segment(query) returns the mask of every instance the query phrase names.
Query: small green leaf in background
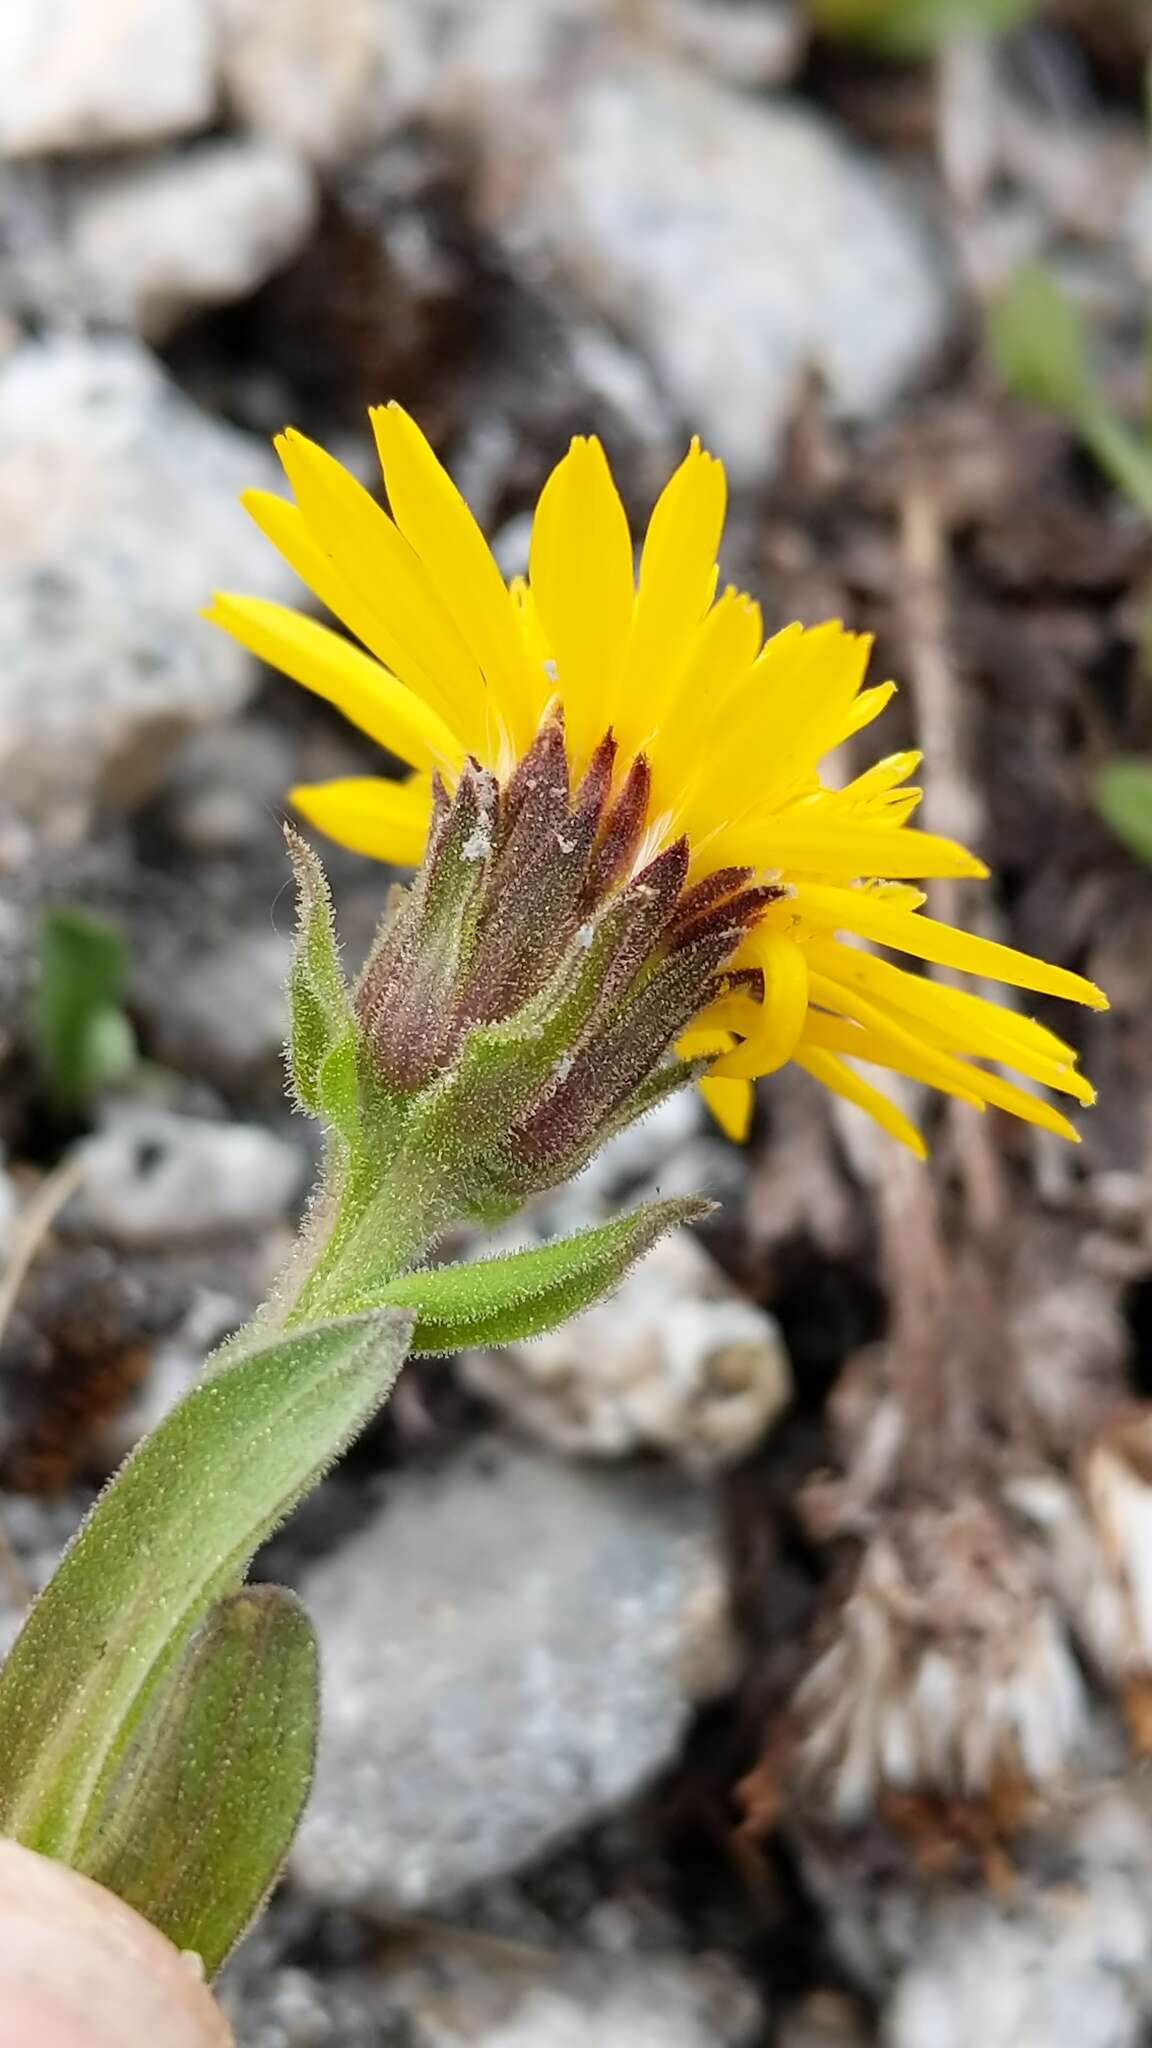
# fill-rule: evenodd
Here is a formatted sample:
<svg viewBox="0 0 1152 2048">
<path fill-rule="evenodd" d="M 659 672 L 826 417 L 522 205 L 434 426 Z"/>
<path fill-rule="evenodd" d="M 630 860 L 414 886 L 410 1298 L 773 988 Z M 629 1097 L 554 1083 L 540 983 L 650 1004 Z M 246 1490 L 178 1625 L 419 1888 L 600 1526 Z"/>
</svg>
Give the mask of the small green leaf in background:
<svg viewBox="0 0 1152 2048">
<path fill-rule="evenodd" d="M 109 1825 L 108 1790 L 147 1707 L 211 1607 L 236 1589 L 255 1550 L 370 1419 L 387 1396 L 403 1361 L 412 1324 L 411 1313 L 386 1307 L 284 1335 L 200 1381 L 129 1458 L 71 1544 L 48 1587 L 34 1605 L 0 1673 L 0 1831 L 58 1860 L 83 1864 L 96 1828 Z"/>
<path fill-rule="evenodd" d="M 895 55 L 912 56 L 929 52 L 950 36 L 977 33 L 1006 33 L 1037 15 L 1044 0 L 809 0 L 809 11 L 816 27 L 823 33 L 863 41 Z"/>
<path fill-rule="evenodd" d="M 697 1197 L 649 1203 L 626 1216 L 542 1246 L 466 1264 L 411 1272 L 383 1289 L 386 1298 L 417 1312 L 410 1348 L 415 1353 L 432 1354 L 509 1342 L 537 1335 L 592 1304 L 619 1283 L 631 1267 L 670 1229 L 701 1220 L 713 1205 Z"/>
<path fill-rule="evenodd" d="M 34 1022 L 38 1049 L 52 1097 L 63 1111 L 78 1111 L 103 1090 L 124 1080 L 136 1062 L 136 1045 L 132 1027 L 121 1006 L 128 959 L 123 936 L 111 922 L 75 905 L 59 905 L 45 912 L 40 925 L 40 974 Z"/>
<path fill-rule="evenodd" d="M 986 335 L 992 360 L 1005 384 L 1015 393 L 1058 414 L 1075 430 L 1106 475 L 1145 514 L 1152 517 L 1152 445 L 1117 413 L 1091 371 L 1087 334 L 1079 312 L 1057 278 L 1041 263 L 1024 264 L 988 310 Z"/>
<path fill-rule="evenodd" d="M 314 1761 L 319 1660 L 311 1622 L 296 1596 L 281 1587 L 260 1584 L 237 1593 L 212 1608 L 130 1743 L 108 1792 L 106 1825 L 98 1819 L 80 1868 L 146 1915 L 178 1948 L 195 1952 L 213 1976 L 250 1923 L 280 1873 L 308 1794 Z"/>
<path fill-rule="evenodd" d="M 1152 865 L 1152 761 L 1139 757 L 1115 757 L 1100 770 L 1095 780 L 1094 794 L 1097 810 L 1116 835 L 1137 858 Z"/>
<path fill-rule="evenodd" d="M 986 333 L 993 362 L 1005 384 L 1019 395 L 1046 406 L 1077 422 L 1092 396 L 1085 331 L 1078 312 L 1056 277 L 1040 262 L 1021 265 L 1004 291 L 990 304 Z"/>
</svg>

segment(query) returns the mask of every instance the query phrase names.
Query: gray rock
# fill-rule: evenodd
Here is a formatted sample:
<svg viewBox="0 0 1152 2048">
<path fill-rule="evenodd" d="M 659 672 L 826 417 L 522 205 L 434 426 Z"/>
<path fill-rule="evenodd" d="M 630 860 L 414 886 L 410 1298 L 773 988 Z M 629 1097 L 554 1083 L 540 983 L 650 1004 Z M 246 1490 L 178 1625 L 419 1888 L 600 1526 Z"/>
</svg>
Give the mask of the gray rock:
<svg viewBox="0 0 1152 2048">
<path fill-rule="evenodd" d="M 615 1458 L 642 1449 L 659 1450 L 692 1471 L 707 1472 L 735 1462 L 758 1444 L 788 1399 L 791 1382 L 789 1360 L 776 1322 L 764 1310 L 740 1296 L 688 1231 L 671 1233 L 629 1274 L 611 1298 L 533 1342 L 463 1354 L 458 1366 L 466 1382 L 531 1434 L 563 1452 Z"/>
<path fill-rule="evenodd" d="M 274 718 L 255 715 L 206 728 L 188 737 L 173 759 L 164 799 L 167 825 L 184 847 L 194 853 L 245 852 L 268 843 L 271 822 L 283 811 L 286 790 L 297 777 L 297 750 Z"/>
<path fill-rule="evenodd" d="M 829 1941 L 882 2009 L 880 2039 L 889 2048 L 1140 2048 L 1152 2022 L 1152 1824 L 1141 1777 L 1107 1782 L 1116 1759 L 1114 1731 L 1102 1726 L 1101 1768 L 1082 1781 L 1076 1801 L 1054 1806 L 1019 1845 L 1011 1889 L 998 1897 L 982 1885 L 924 1880 L 922 1870 L 870 1858 L 858 1834 L 837 1845 L 834 1836 L 800 1845 L 805 1880 L 822 1907 Z"/>
<path fill-rule="evenodd" d="M 206 125 L 212 117 L 215 95 L 212 31 L 205 0 L 51 0 L 5 0 L 0 12 L 0 154 L 11 156 L 92 150 L 182 134 Z"/>
<path fill-rule="evenodd" d="M 187 953 L 150 985 L 142 1002 L 156 1056 L 181 1071 L 233 1089 L 256 1082 L 271 1071 L 281 1075 L 288 1019 L 285 987 L 293 945 L 289 934 L 266 927 L 244 932 L 209 949 Z"/>
<path fill-rule="evenodd" d="M 941 256 L 901 190 L 885 170 L 843 142 L 827 122 L 799 105 L 748 100 L 685 66 L 650 62 L 621 66 L 574 86 L 566 102 L 552 106 L 546 132 L 505 145 L 521 157 L 519 181 L 509 173 L 503 232 L 519 252 L 527 244 L 650 359 L 680 412 L 727 463 L 736 481 L 756 481 L 773 461 L 798 378 L 809 367 L 821 373 L 836 411 L 854 419 L 878 414 L 921 369 L 947 332 L 951 295 Z"/>
<path fill-rule="evenodd" d="M 322 1977 L 291 1966 L 247 1974 L 242 1956 L 221 1991 L 225 2008 L 246 2048 L 314 2048 L 339 2042 L 341 2048 L 377 2048 L 394 2040 L 408 2048 L 583 2048 L 593 2041 L 597 2048 L 751 2048 L 763 2021 L 757 1998 L 728 1965 L 718 1959 L 653 1954 L 624 1959 L 601 1956 L 562 1957 L 481 1939 L 455 1939 L 448 1934 L 390 1952 L 380 1971 L 349 1970 Z"/>
<path fill-rule="evenodd" d="M 60 338 L 25 345 L 0 368 L 0 783 L 7 801 L 62 841 L 82 835 L 96 800 L 135 801 L 158 784 L 172 745 L 184 732 L 229 714 L 245 700 L 256 671 L 246 654 L 196 616 L 217 581 L 272 596 L 289 594 L 293 582 L 235 502 L 243 486 L 276 484 L 277 468 L 269 449 L 236 430 L 208 419 L 172 385 L 151 356 L 133 340 Z"/>
<path fill-rule="evenodd" d="M 0 1151 L 0 1275 L 2 1275 L 16 1238 L 19 1204 L 16 1186 L 5 1167 L 3 1153 Z"/>
<path fill-rule="evenodd" d="M 301 1150 L 260 1126 L 208 1121 L 133 1103 L 109 1112 L 104 1126 L 82 1146 L 83 1178 L 80 1190 L 65 1212 L 71 1228 L 129 1248 L 163 1247 L 193 1242 L 238 1230 L 255 1232 L 275 1223 L 288 1212 L 301 1187 L 307 1163 Z"/>
<path fill-rule="evenodd" d="M 315 1899 L 380 1913 L 423 1908 L 527 1864 L 629 1799 L 675 1756 L 695 1702 L 730 1683 L 734 1663 L 722 1561 L 704 1502 L 654 1475 L 592 1476 L 491 1443 L 436 1474 L 405 1475 L 393 1486 L 385 1510 L 359 1537 L 308 1575 L 302 1588 L 320 1635 L 326 1700 L 315 1789 L 292 1860 L 297 1880 Z"/>
<path fill-rule="evenodd" d="M 85 181 L 72 204 L 69 240 L 81 301 L 98 314 L 133 327 L 149 341 L 161 341 L 192 311 L 242 298 L 298 253 L 314 227 L 318 203 L 312 174 L 300 155 L 276 143 L 256 139 L 201 143 L 194 149 Z"/>
<path fill-rule="evenodd" d="M 379 136 L 404 104 L 407 65 L 415 61 L 422 81 L 426 62 L 418 7 L 405 0 L 279 0 L 211 0 L 217 25 L 221 76 L 227 101 L 246 125 L 321 162 L 332 163 Z"/>
<path fill-rule="evenodd" d="M 1135 1814 L 1116 1806 L 1104 1822 L 1109 1844 L 1098 1843 L 1074 1880 L 1003 1902 L 984 1896 L 950 1894 L 928 1910 L 921 1943 L 890 2004 L 884 2039 L 892 2048 L 1026 2048 L 1141 2048 L 1152 2013 L 1148 1960 L 1152 1926 L 1152 1839 Z"/>
<path fill-rule="evenodd" d="M 802 60 L 807 34 L 805 19 L 793 0 L 713 0 L 656 0 L 653 20 L 672 48 L 728 82 L 745 87 L 780 86 L 791 82 Z"/>
</svg>

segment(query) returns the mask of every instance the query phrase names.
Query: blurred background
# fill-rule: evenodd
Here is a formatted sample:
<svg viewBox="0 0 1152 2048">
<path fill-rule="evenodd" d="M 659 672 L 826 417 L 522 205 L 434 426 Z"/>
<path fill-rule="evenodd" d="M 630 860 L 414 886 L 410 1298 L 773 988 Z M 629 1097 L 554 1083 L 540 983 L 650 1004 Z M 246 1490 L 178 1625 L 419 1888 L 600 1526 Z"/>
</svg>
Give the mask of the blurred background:
<svg viewBox="0 0 1152 2048">
<path fill-rule="evenodd" d="M 328 1691 L 319 1783 L 286 1885 L 227 1979 L 243 2048 L 1138 2048 L 1152 2033 L 1152 1297 L 1152 175 L 1148 0 L 53 0 L 4 0 L 0 21 L 0 1618 L 5 1640 L 97 1485 L 270 1283 L 308 1183 L 312 1135 L 284 1106 L 280 1050 L 291 917 L 280 828 L 287 785 L 370 766 L 367 743 L 197 619 L 214 585 L 297 595 L 235 503 L 243 486 L 277 487 L 269 434 L 291 421 L 369 478 L 367 403 L 399 397 L 433 437 L 512 573 L 524 564 L 531 502 L 573 431 L 600 433 L 637 521 L 694 431 L 727 462 L 733 494 L 723 571 L 762 600 L 769 625 L 839 616 L 878 635 L 877 669 L 902 684 L 876 746 L 925 748 L 926 823 L 974 843 L 997 876 L 982 898 L 941 883 L 934 909 L 1086 972 L 1112 993 L 1110 1015 L 1070 1021 L 1101 1094 L 1076 1151 L 1024 1126 L 922 1103 L 934 1156 L 925 1170 L 792 1070 L 766 1084 L 750 1145 L 731 1149 L 686 1098 L 626 1138 L 530 1224 L 545 1235 L 649 1192 L 708 1188 L 723 1205 L 698 1237 L 675 1237 L 605 1308 L 537 1346 L 410 1367 L 386 1415 L 259 1563 L 303 1591 L 322 1633 Z M 327 848 L 350 961 L 367 946 L 389 874 Z"/>
</svg>

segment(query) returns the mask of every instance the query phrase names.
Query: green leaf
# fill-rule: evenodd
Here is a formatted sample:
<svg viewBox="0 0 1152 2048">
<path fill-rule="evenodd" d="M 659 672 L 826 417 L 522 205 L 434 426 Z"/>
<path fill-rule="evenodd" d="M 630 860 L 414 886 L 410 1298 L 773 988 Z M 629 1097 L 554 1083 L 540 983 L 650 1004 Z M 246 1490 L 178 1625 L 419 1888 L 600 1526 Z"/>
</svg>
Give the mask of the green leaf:
<svg viewBox="0 0 1152 2048">
<path fill-rule="evenodd" d="M 101 1090 L 122 1080 L 135 1064 L 136 1046 L 131 1025 L 119 1007 L 128 966 L 124 936 L 108 921 L 77 906 L 61 905 L 46 911 L 40 925 L 40 973 L 35 1014 L 37 1044 L 52 1095 L 63 1110 L 78 1111 Z"/>
<path fill-rule="evenodd" d="M 327 1057 L 348 1035 L 353 1022 L 351 1004 L 341 969 L 329 887 L 319 858 L 305 840 L 289 826 L 285 835 L 297 886 L 297 933 L 288 985 L 290 1016 L 290 1062 L 293 1081 L 301 1106 L 315 1114 L 325 1114 L 319 1083 Z"/>
<path fill-rule="evenodd" d="M 1133 756 L 1114 758 L 1100 770 L 1095 780 L 1094 791 L 1096 806 L 1100 814 L 1116 835 L 1137 858 L 1152 865 L 1152 761 Z"/>
<path fill-rule="evenodd" d="M 213 1608 L 189 1642 L 168 1684 L 160 1689 L 123 1756 L 77 1866 L 141 1912 L 180 1949 L 194 1951 L 213 1975 L 249 1925 L 281 1871 L 309 1791 L 314 1760 L 319 1657 L 310 1620 L 294 1594 L 275 1586 L 255 1586 L 232 1595 Z"/>
<path fill-rule="evenodd" d="M 1038 14 L 1043 0 L 808 0 L 814 23 L 826 34 L 844 36 L 868 42 L 895 55 L 916 55 L 931 51 L 950 36 L 977 33 L 1005 33 Z"/>
<path fill-rule="evenodd" d="M 24 1625 L 0 1677 L 0 1832 L 66 1862 L 77 1854 L 150 1697 L 194 1628 L 219 1599 L 235 1590 L 254 1551 L 355 1436 L 385 1398 L 402 1364 L 413 1318 L 399 1309 L 384 1309 L 297 1331 L 240 1357 L 214 1376 L 201 1381 L 133 1453 L 76 1537 Z"/>
<path fill-rule="evenodd" d="M 1054 410 L 1075 429 L 1106 475 L 1144 513 L 1152 518 L 1152 445 L 1117 414 L 1090 372 L 1086 334 L 1077 310 L 1055 277 L 1042 264 L 1025 264 L 988 313 L 987 333 L 990 351 L 1003 380 L 1019 395 Z"/>
<path fill-rule="evenodd" d="M 988 308 L 987 337 L 992 358 L 1002 379 L 1016 394 L 1048 406 L 1078 425 L 1096 401 L 1088 369 L 1085 330 L 1075 306 L 1054 275 L 1040 262 L 1022 265 L 1006 288 Z"/>
<path fill-rule="evenodd" d="M 409 1273 L 382 1290 L 384 1300 L 414 1309 L 417 1318 L 410 1345 L 414 1353 L 432 1354 L 503 1343 L 543 1333 L 593 1303 L 619 1283 L 629 1269 L 667 1231 L 706 1216 L 714 1205 L 698 1197 L 650 1203 L 626 1216 L 542 1246 L 471 1263 Z"/>
</svg>

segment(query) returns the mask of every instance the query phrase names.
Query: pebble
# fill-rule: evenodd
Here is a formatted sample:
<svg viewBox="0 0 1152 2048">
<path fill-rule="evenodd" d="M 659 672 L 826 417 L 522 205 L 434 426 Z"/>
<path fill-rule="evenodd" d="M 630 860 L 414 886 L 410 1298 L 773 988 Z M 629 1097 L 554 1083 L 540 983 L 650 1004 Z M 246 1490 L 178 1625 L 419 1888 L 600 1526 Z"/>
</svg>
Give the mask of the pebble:
<svg viewBox="0 0 1152 2048">
<path fill-rule="evenodd" d="M 416 53 L 424 73 L 415 0 L 273 0 L 212 0 L 217 28 L 221 79 L 229 108 L 250 128 L 326 164 L 354 153 L 387 125 L 399 93 L 409 53 Z"/>
<path fill-rule="evenodd" d="M 339 2042 L 341 2048 L 380 2048 L 392 2040 L 406 2048 L 585 2048 L 593 2041 L 597 2048 L 749 2048 L 760 2039 L 763 2016 L 756 1996 L 730 1965 L 716 1958 L 652 1954 L 623 1959 L 587 1955 L 561 1956 L 508 1944 L 436 1934 L 415 1946 L 414 1955 L 390 1948 L 381 1970 L 350 1969 L 323 1977 L 293 1966 L 246 1976 L 242 1955 L 222 1988 L 223 2004 L 247 2048 L 315 2048 Z"/>
<path fill-rule="evenodd" d="M 792 81 L 802 59 L 808 31 L 800 9 L 790 0 L 759 0 L 759 4 L 748 4 L 748 0 L 663 0 L 658 11 L 659 28 L 670 46 L 718 77 L 741 87 L 779 87 Z"/>
<path fill-rule="evenodd" d="M 297 776 L 297 751 L 274 717 L 252 715 L 191 734 L 175 754 L 164 795 L 165 823 L 183 848 L 194 854 L 245 853 L 265 846 L 284 811 L 285 793 Z"/>
<path fill-rule="evenodd" d="M 0 1275 L 2 1275 L 16 1241 L 20 1205 L 16 1186 L 5 1166 L 3 1153 L 0 1151 Z"/>
<path fill-rule="evenodd" d="M 274 142 L 243 139 L 210 142 L 85 182 L 71 209 L 70 242 L 82 303 L 100 316 L 131 326 L 150 342 L 162 342 L 191 312 L 243 298 L 300 252 L 316 224 L 317 198 L 312 172 L 299 154 Z"/>
<path fill-rule="evenodd" d="M 621 65 L 574 86 L 505 184 L 511 194 L 501 222 L 504 234 L 521 253 L 526 243 L 650 361 L 682 416 L 726 462 L 736 483 L 756 482 L 775 459 L 801 375 L 815 368 L 837 413 L 853 420 L 877 416 L 928 363 L 948 332 L 952 293 L 944 259 L 907 195 L 882 167 L 848 144 L 825 118 L 796 104 L 748 98 L 680 63 Z"/>
<path fill-rule="evenodd" d="M 492 1440 L 438 1471 L 399 1475 L 379 1516 L 357 1537 L 306 1575 L 300 1587 L 319 1630 L 326 1696 L 315 1787 L 291 1863 L 298 1883 L 312 1899 L 377 1914 L 424 1909 L 521 1868 L 625 1803 L 676 1757 L 695 1703 L 724 1689 L 735 1675 L 726 1581 L 717 1535 L 702 1498 L 659 1473 L 598 1474 L 575 1470 Z"/>
<path fill-rule="evenodd" d="M 462 1354 L 458 1367 L 467 1384 L 535 1438 L 567 1453 L 613 1458 L 641 1450 L 657 1450 L 699 1473 L 720 1469 L 748 1454 L 761 1440 L 789 1398 L 791 1383 L 789 1360 L 776 1322 L 763 1309 L 741 1297 L 689 1231 L 670 1232 L 631 1272 L 611 1298 L 533 1342 Z"/>
<path fill-rule="evenodd" d="M 257 1232 L 276 1223 L 289 1211 L 301 1188 L 307 1160 L 297 1147 L 261 1126 L 211 1121 L 133 1103 L 110 1110 L 102 1128 L 82 1146 L 83 1182 L 65 1215 L 71 1228 L 130 1249 L 162 1248 L 195 1242 L 235 1231 Z"/>
<path fill-rule="evenodd" d="M 184 134 L 209 124 L 216 96 L 212 29 L 205 0 L 50 0 L 4 0 L 0 12 L 0 154 L 12 157 L 105 149 Z"/>
<path fill-rule="evenodd" d="M 158 785 L 174 743 L 186 732 L 234 712 L 252 688 L 256 670 L 244 651 L 196 617 L 217 582 L 275 597 L 289 595 L 294 582 L 235 502 L 244 486 L 276 486 L 279 469 L 265 444 L 206 416 L 173 385 L 148 351 L 131 338 L 61 336 L 27 343 L 0 367 L 0 786 L 13 806 L 62 843 L 82 837 L 97 801 L 134 803 Z"/>
<path fill-rule="evenodd" d="M 1067 1883 L 1013 1899 L 1010 1909 L 993 1898 L 952 1894 L 928 1909 L 922 1942 L 889 2007 L 885 2040 L 893 2048 L 970 2048 L 973 2043 L 1019 2048 L 1053 2048 L 1064 2042 L 1079 2048 L 1142 2048 L 1152 2010 L 1147 1963 L 1151 1935 L 1148 1839 L 1139 1850 L 1139 1867 L 1096 1868 L 1087 1887 Z"/>
<path fill-rule="evenodd" d="M 283 1081 L 283 1053 L 288 1025 L 286 982 L 293 948 L 290 935 L 267 926 L 242 932 L 212 947 L 193 951 L 167 964 L 163 978 L 157 977 L 139 999 L 155 1055 L 165 1064 L 229 1090 L 253 1088 L 270 1075 Z"/>
</svg>

